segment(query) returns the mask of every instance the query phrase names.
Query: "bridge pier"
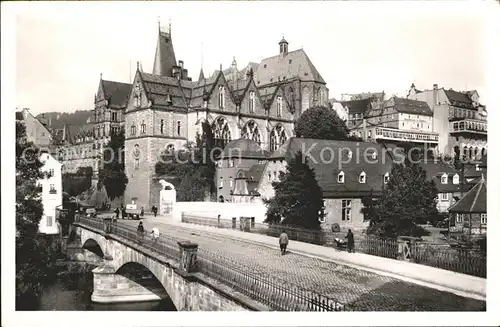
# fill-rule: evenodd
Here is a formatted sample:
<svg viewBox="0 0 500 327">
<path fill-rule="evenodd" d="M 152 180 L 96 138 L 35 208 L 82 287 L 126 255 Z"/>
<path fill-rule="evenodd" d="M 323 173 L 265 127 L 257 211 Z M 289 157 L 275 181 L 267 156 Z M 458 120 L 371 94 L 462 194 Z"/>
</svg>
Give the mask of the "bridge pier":
<svg viewBox="0 0 500 327">
<path fill-rule="evenodd" d="M 139 302 L 158 301 L 168 297 L 167 293 L 159 283 L 151 283 L 150 280 L 142 276 L 138 276 L 132 280 L 131 278 L 115 273 L 116 269 L 106 261 L 98 267 L 93 270 L 93 292 L 91 296 L 91 301 L 99 303 L 111 303 L 134 302 Z"/>
</svg>

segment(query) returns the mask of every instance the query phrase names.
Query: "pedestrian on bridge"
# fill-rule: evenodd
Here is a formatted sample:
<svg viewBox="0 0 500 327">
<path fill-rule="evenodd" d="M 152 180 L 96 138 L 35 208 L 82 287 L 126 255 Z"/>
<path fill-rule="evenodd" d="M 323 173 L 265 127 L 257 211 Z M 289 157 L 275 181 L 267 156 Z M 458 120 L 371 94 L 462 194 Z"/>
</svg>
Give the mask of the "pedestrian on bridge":
<svg viewBox="0 0 500 327">
<path fill-rule="evenodd" d="M 153 241 L 155 244 L 159 238 L 160 234 L 159 229 L 156 227 L 154 227 L 151 232 Z"/>
<path fill-rule="evenodd" d="M 140 243 L 142 243 L 144 236 L 144 227 L 142 223 L 142 222 L 143 221 L 139 222 L 139 224 L 137 228 L 137 236 Z"/>
<path fill-rule="evenodd" d="M 347 239 L 347 245 L 348 251 L 349 253 L 354 252 L 354 235 L 351 230 L 352 229 L 349 229 L 347 234 L 345 238 Z"/>
<path fill-rule="evenodd" d="M 279 238 L 279 242 L 281 253 L 282 255 L 286 254 L 286 250 L 288 243 L 288 237 L 285 231 L 283 230 Z"/>
</svg>

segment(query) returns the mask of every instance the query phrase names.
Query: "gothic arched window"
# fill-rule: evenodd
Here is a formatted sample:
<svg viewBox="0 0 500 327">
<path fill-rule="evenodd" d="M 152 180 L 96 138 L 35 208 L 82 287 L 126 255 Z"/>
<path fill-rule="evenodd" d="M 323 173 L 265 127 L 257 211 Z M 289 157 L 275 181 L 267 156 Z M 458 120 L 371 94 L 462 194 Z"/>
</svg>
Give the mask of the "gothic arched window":
<svg viewBox="0 0 500 327">
<path fill-rule="evenodd" d="M 257 124 L 253 121 L 249 121 L 243 128 L 241 132 L 241 137 L 245 139 L 249 139 L 255 141 L 260 145 L 261 141 L 260 133 Z"/>
<path fill-rule="evenodd" d="M 283 103 L 282 98 L 283 97 L 279 96 L 277 98 L 277 117 L 281 117 L 282 115 L 282 111 Z"/>
<path fill-rule="evenodd" d="M 280 147 L 286 142 L 287 138 L 285 131 L 282 125 L 279 125 L 275 127 L 271 133 L 270 144 L 270 149 L 271 151 L 275 151 Z"/>
<path fill-rule="evenodd" d="M 301 113 L 309 109 L 310 105 L 310 92 L 308 88 L 306 87 L 303 88 L 302 97 L 302 102 Z"/>
<path fill-rule="evenodd" d="M 230 140 L 231 142 L 231 134 L 227 121 L 224 117 L 220 117 L 216 119 L 212 125 L 212 130 L 214 135 L 214 139 L 216 146 L 223 148 Z"/>
<path fill-rule="evenodd" d="M 251 91 L 249 95 L 249 112 L 252 113 L 255 111 L 255 92 L 253 91 Z"/>
<path fill-rule="evenodd" d="M 219 86 L 218 100 L 218 104 L 220 109 L 224 109 L 224 105 L 225 103 L 224 99 L 225 89 L 223 85 Z"/>
</svg>

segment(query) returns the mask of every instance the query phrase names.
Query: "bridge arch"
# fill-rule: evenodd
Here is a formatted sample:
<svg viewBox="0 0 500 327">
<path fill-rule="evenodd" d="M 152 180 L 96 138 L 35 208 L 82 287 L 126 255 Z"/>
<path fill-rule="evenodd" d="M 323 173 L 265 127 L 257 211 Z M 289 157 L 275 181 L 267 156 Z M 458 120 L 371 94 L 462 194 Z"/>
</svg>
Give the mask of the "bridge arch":
<svg viewBox="0 0 500 327">
<path fill-rule="evenodd" d="M 158 278 L 150 269 L 140 263 L 129 261 L 124 264 L 117 269 L 115 273 L 117 275 L 119 275 L 131 281 L 131 283 L 140 285 L 148 290 L 162 299 L 161 301 L 165 302 L 169 308 L 175 308 L 175 311 L 178 311 L 176 306 L 172 299 L 171 295 Z"/>
<path fill-rule="evenodd" d="M 180 297 L 178 295 L 176 290 L 178 287 L 175 282 L 174 269 L 168 269 L 166 265 L 160 264 L 155 260 L 150 258 L 135 251 L 131 251 L 129 258 L 129 260 L 119 260 L 124 258 L 117 258 L 115 265 L 116 269 L 115 274 L 122 274 L 131 267 L 136 267 L 141 266 L 155 278 L 161 285 L 177 310 L 182 303 L 177 303 Z"/>
<path fill-rule="evenodd" d="M 82 242 L 83 243 L 82 248 L 87 250 L 102 258 L 104 257 L 104 251 L 103 249 L 96 240 L 92 238 L 88 238 L 84 243 Z"/>
</svg>

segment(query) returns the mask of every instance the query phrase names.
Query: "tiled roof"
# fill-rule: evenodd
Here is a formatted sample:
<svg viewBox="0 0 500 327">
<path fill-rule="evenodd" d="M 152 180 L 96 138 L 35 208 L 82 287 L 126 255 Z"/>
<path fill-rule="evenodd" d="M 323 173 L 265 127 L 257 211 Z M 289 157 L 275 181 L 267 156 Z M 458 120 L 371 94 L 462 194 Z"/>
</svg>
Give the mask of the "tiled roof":
<svg viewBox="0 0 500 327">
<path fill-rule="evenodd" d="M 140 75 L 142 79 L 144 87 L 149 99 L 156 105 L 168 105 L 168 95 L 170 95 L 173 106 L 184 107 L 188 108 L 191 90 L 198 82 L 194 82 L 182 80 L 177 80 L 177 78 L 157 75 L 141 72 Z"/>
<path fill-rule="evenodd" d="M 368 111 L 371 107 L 372 98 L 365 98 L 367 99 L 357 100 L 345 101 L 341 102 L 342 105 L 347 108 L 349 114 L 358 113 L 364 113 Z"/>
<path fill-rule="evenodd" d="M 228 143 L 225 147 L 222 154 L 224 159 L 241 157 L 246 158 L 260 158 L 264 159 L 269 155 L 268 151 L 262 149 L 260 145 L 255 141 L 247 139 L 237 139 Z"/>
<path fill-rule="evenodd" d="M 487 199 L 486 182 L 483 177 L 465 196 L 452 206 L 449 208 L 449 212 L 460 213 L 487 213 Z"/>
<path fill-rule="evenodd" d="M 382 145 L 374 143 L 361 142 L 307 139 L 292 137 L 279 149 L 270 156 L 268 160 L 280 160 L 292 158 L 299 150 L 309 154 L 313 159 L 308 160 L 309 165 L 314 171 L 319 185 L 322 189 L 325 197 L 354 197 L 368 195 L 372 192 L 376 193 L 380 193 L 384 184 L 384 175 L 391 172 L 392 164 L 391 157 L 387 157 L 382 160 Z M 344 173 L 344 183 L 338 183 L 337 179 L 338 175 L 342 170 Z M 363 171 L 366 175 L 366 183 L 359 183 L 359 176 Z M 378 155 L 374 160 L 371 154 L 376 151 Z M 352 151 L 352 158 L 348 159 L 348 150 Z M 331 153 L 333 153 L 334 159 L 329 161 Z M 364 156 L 365 150 L 367 155 L 366 160 Z M 321 161 L 322 155 L 325 161 Z M 359 152 L 359 157 L 355 154 Z"/>
<path fill-rule="evenodd" d="M 107 99 L 110 107 L 119 108 L 125 108 L 127 105 L 129 96 L 131 92 L 132 86 L 131 84 L 112 81 L 102 80 L 102 84 L 105 98 Z"/>
<path fill-rule="evenodd" d="M 288 53 L 284 56 L 280 54 L 269 58 L 263 59 L 256 70 L 254 70 L 254 79 L 257 85 L 259 86 L 278 81 L 278 78 L 283 79 L 289 79 L 297 77 L 303 80 L 313 80 L 322 83 L 326 83 L 308 57 L 303 49 L 299 49 Z"/>
<path fill-rule="evenodd" d="M 66 129 L 65 134 L 65 136 L 66 140 L 72 144 L 75 143 L 77 138 L 82 137 L 90 136 L 91 138 L 93 135 L 93 126 L 91 125 L 74 125 L 66 124 L 64 128 Z"/>
<path fill-rule="evenodd" d="M 422 101 L 408 99 L 402 98 L 394 97 L 386 102 L 386 107 L 394 107 L 395 110 L 400 113 L 414 114 L 430 116 L 433 116 L 433 113 L 429 106 L 426 102 Z"/>
<path fill-rule="evenodd" d="M 465 182 L 467 181 L 463 181 L 463 185 L 460 184 L 460 179 L 458 184 L 453 184 L 453 178 L 457 173 L 460 177 L 460 171 L 456 169 L 452 166 L 439 161 L 435 162 L 422 163 L 420 164 L 426 172 L 427 178 L 429 180 L 434 180 L 434 181 L 439 193 L 453 193 L 462 191 L 466 192 L 474 185 Z M 446 173 L 448 176 L 447 183 L 445 184 L 441 183 L 441 176 Z M 462 185 L 463 189 L 460 189 Z"/>
<path fill-rule="evenodd" d="M 467 93 L 464 93 L 452 90 L 448 90 L 444 89 L 444 92 L 451 104 L 455 102 L 459 104 L 465 104 L 473 106 L 472 105 L 472 101 Z"/>
</svg>

